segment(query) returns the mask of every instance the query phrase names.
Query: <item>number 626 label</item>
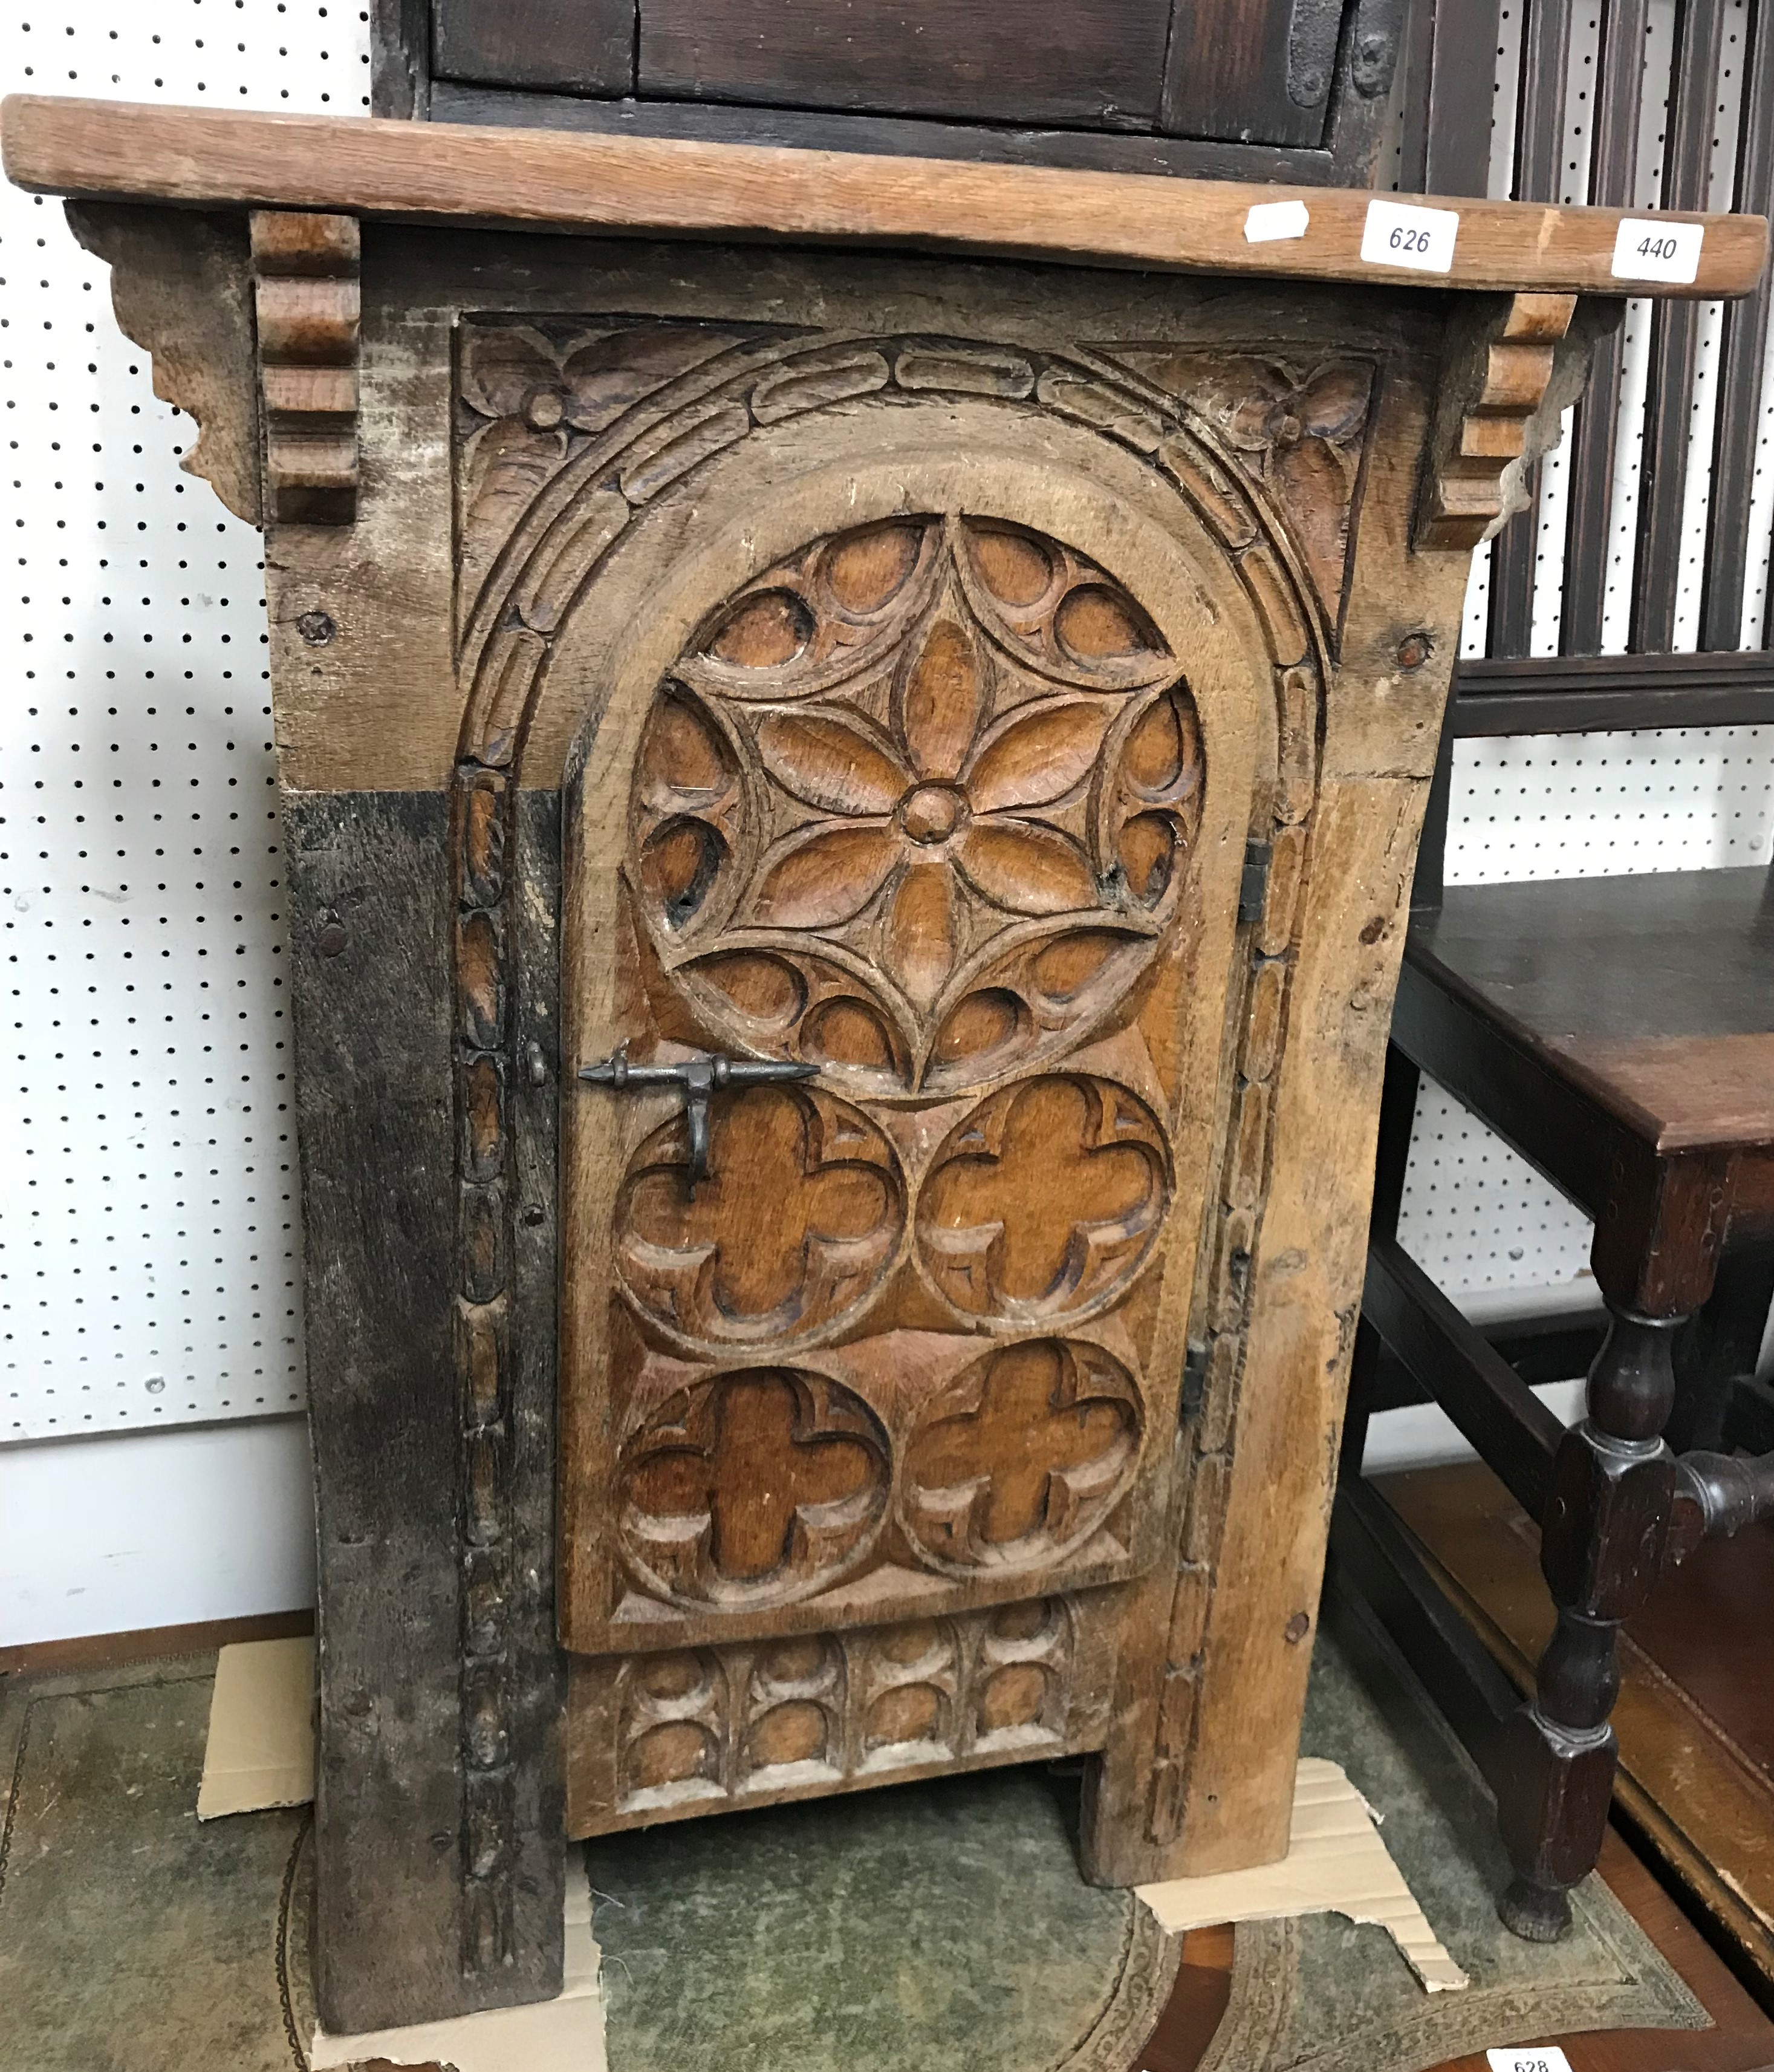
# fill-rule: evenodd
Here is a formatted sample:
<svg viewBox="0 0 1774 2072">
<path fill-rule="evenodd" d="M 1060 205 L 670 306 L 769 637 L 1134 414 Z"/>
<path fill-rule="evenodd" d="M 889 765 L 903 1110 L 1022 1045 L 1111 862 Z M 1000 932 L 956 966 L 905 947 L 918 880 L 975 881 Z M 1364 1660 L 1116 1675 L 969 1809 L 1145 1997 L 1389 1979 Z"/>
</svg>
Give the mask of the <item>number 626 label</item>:
<svg viewBox="0 0 1774 2072">
<path fill-rule="evenodd" d="M 1697 279 L 1704 236 L 1703 225 L 1661 220 L 1626 218 L 1618 226 L 1611 271 L 1614 278 L 1652 280 L 1688 284 Z"/>
<path fill-rule="evenodd" d="M 1385 266 L 1445 273 L 1452 269 L 1460 218 L 1459 212 L 1375 199 L 1368 203 L 1360 253 L 1363 262 Z"/>
</svg>

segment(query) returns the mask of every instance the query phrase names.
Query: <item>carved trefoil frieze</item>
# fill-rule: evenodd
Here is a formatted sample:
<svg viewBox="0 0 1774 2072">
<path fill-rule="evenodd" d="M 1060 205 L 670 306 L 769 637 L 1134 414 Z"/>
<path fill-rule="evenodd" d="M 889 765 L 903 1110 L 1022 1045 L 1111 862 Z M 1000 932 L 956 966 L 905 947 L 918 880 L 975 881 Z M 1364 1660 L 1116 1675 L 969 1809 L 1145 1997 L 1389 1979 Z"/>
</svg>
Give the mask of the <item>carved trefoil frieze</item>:
<svg viewBox="0 0 1774 2072">
<path fill-rule="evenodd" d="M 1038 1597 L 995 1610 L 758 1642 L 599 1659 L 578 1666 L 575 1706 L 602 1728 L 581 1790 L 608 1807 L 600 1827 L 621 1827 L 730 1805 L 795 1797 L 847 1785 L 1066 1753 L 1101 1733 L 1100 1705 L 1081 1693 L 1100 1667 L 1107 1609 Z"/>
</svg>

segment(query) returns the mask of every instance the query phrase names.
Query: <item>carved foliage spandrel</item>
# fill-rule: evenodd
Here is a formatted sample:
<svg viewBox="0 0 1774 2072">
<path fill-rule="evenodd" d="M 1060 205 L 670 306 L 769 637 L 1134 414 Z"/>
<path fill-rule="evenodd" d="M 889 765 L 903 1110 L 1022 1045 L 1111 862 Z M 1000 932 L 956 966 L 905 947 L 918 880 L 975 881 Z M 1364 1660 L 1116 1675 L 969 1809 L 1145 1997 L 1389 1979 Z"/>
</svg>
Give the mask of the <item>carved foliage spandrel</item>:
<svg viewBox="0 0 1774 2072">
<path fill-rule="evenodd" d="M 1368 360 L 1346 357 L 1282 359 L 1160 348 L 1118 350 L 1114 357 L 1175 396 L 1215 434 L 1220 445 L 1248 479 L 1261 486 L 1291 532 L 1330 625 L 1339 622 L 1349 574 L 1359 477 L 1372 401 L 1375 368 Z"/>
<path fill-rule="evenodd" d="M 1007 524 L 930 516 L 869 527 L 820 541 L 724 606 L 659 692 L 636 771 L 630 870 L 662 963 L 716 1028 L 756 1050 L 855 1076 L 862 1091 L 956 1092 L 1074 1042 L 1127 993 L 1184 898 L 1205 776 L 1199 726 L 1183 671 L 1140 606 L 1100 570 L 1056 541 Z"/>
<path fill-rule="evenodd" d="M 634 405 L 729 350 L 741 334 L 699 325 L 467 325 L 461 333 L 458 390 L 461 411 L 458 480 L 461 592 L 470 602 L 511 532 L 573 452 L 611 425 Z"/>
</svg>

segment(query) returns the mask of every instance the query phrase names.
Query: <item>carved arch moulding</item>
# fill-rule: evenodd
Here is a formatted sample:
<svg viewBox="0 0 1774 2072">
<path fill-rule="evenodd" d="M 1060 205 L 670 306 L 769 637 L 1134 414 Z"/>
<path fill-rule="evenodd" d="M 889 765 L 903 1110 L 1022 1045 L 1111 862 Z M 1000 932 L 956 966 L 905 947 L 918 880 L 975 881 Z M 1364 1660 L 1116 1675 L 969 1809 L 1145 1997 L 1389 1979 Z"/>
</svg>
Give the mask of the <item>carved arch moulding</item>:
<svg viewBox="0 0 1774 2072">
<path fill-rule="evenodd" d="M 1212 1494 L 1230 1465 L 1271 1108 L 1317 776 L 1324 687 L 1337 653 L 1382 367 L 1374 356 L 1127 347 L 1049 353 L 951 339 L 805 335 L 734 324 L 482 319 L 458 328 L 455 423 L 459 669 L 466 697 L 457 770 L 462 1026 L 497 1043 L 509 918 L 503 859 L 518 783 L 553 783 L 586 686 L 562 664 L 578 615 L 647 521 L 687 504 L 746 442 L 820 422 L 853 430 L 856 448 L 935 405 L 1018 433 L 1053 426 L 1120 477 L 1138 474 L 1171 526 L 1242 594 L 1271 677 L 1263 816 L 1250 836 L 1267 869 L 1246 935 L 1234 1108 L 1209 1218 L 1205 1359 L 1223 1401 L 1186 1473 Z M 1203 755 L 1186 652 L 1172 652 L 1099 557 L 975 496 L 963 471 L 952 495 L 790 540 L 708 596 L 628 738 L 639 774 L 630 861 L 645 925 L 675 962 L 731 966 L 811 884 L 861 894 L 852 980 L 870 972 L 883 1075 L 911 1092 L 941 1090 L 945 1032 L 984 956 L 1034 962 L 1058 927 L 1096 918 L 1090 1011 L 1138 976 L 1140 944 L 1173 890 L 1169 860 L 1187 844 Z M 933 1565 L 975 1573 L 999 1558 L 985 1513 L 920 1483 L 916 1453 L 891 1472 L 865 1424 L 817 1449 L 833 1486 L 814 1507 L 839 1567 L 864 1557 L 890 1481 L 910 1538 Z M 490 1183 L 463 1231 L 464 1252 L 508 1256 L 511 1189 L 503 1085 L 470 1044 L 458 1095 L 465 1124 L 480 1115 Z M 978 831 L 973 870 L 961 862 L 940 957 L 895 958 L 892 913 L 918 896 L 920 852 Z M 651 1490 L 697 1488 L 721 1420 L 707 1390 L 679 1405 L 665 1437 L 638 1436 Z M 1058 921 L 994 906 L 989 840 L 1053 844 L 1045 865 Z M 1121 1493 L 1135 1413 L 1101 1409 L 1107 1437 L 1060 1490 L 1086 1525 Z M 1067 804 L 1020 796 L 1009 771 L 1020 759 L 1062 766 Z M 1212 1527 L 1196 1518 L 1177 1589 L 1199 1589 L 1213 1564 Z M 718 1508 L 669 1593 L 706 1593 Z M 959 1259 L 945 1268 L 960 1312 L 991 1300 L 989 1281 Z M 627 1560 L 650 1572 L 677 1529 L 634 1524 Z M 774 945 L 803 1022 L 822 997 Z M 774 1054 L 754 1013 L 734 1047 Z M 1004 746 L 1018 729 L 1041 730 L 1037 756 Z M 1160 1746 L 1158 1791 L 1187 1747 Z M 958 629 L 968 655 L 944 652 L 937 624 Z M 1027 1004 L 1030 986 L 974 987 Z M 721 870 L 753 841 L 749 872 Z"/>
<path fill-rule="evenodd" d="M 1071 424 L 1134 457 L 1180 498 L 1251 595 L 1276 666 L 1325 668 L 1334 660 L 1354 553 L 1378 363 L 1359 354 L 1287 360 L 1257 351 L 1085 347 L 1066 356 L 942 339 L 842 338 L 696 323 L 515 324 L 491 319 L 460 327 L 457 392 L 459 676 L 468 693 L 459 751 L 465 760 L 515 771 L 552 649 L 575 601 L 639 516 L 707 463 L 759 430 L 848 407 L 982 397 L 1003 406 L 1007 430 L 1024 417 Z"/>
</svg>

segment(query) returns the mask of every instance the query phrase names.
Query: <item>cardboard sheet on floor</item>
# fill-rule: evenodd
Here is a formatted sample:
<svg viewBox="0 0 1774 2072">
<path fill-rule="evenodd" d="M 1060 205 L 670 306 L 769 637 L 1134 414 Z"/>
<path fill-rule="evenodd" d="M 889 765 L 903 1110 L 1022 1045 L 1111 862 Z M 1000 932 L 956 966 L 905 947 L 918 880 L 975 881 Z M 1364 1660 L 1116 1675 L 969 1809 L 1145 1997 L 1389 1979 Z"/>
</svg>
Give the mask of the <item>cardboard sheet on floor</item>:
<svg viewBox="0 0 1774 2072">
<path fill-rule="evenodd" d="M 592 1933 L 589 1889 L 577 1849 L 569 1855 L 563 1992 L 548 2002 L 369 2033 L 335 2037 L 317 2029 L 309 2058 L 314 2072 L 380 2060 L 397 2066 L 449 2066 L 456 2072 L 604 2072 L 606 2063 L 599 1954 Z M 198 1808 L 199 1819 L 306 1803 L 313 1797 L 314 1642 L 306 1638 L 232 1645 L 220 1651 Z"/>
<path fill-rule="evenodd" d="M 313 1697 L 315 1673 L 314 1641 L 304 1638 L 229 1645 L 220 1650 L 197 1809 L 199 1819 L 305 1803 L 314 1795 Z"/>
<path fill-rule="evenodd" d="M 552 2001 L 370 2033 L 335 2037 L 317 2029 L 309 2056 L 313 2072 L 327 2072 L 379 2059 L 398 2066 L 447 2066 L 457 2072 L 606 2072 L 605 2026 L 599 1983 L 599 1953 L 592 1934 L 590 1892 L 577 1847 L 569 1849 L 563 1992 Z"/>
<path fill-rule="evenodd" d="M 1152 1884 L 1138 1890 L 1166 1930 L 1328 1911 L 1386 1928 L 1427 1991 L 1460 1990 L 1470 1983 L 1436 1938 L 1387 1851 L 1373 1812 L 1337 1763 L 1304 1758 L 1298 1765 L 1289 1852 L 1280 1862 L 1257 1869 Z M 589 1888 L 574 1851 L 568 1881 L 564 1992 L 552 2001 L 380 2032 L 335 2037 L 317 2029 L 310 2058 L 314 2072 L 380 2059 L 395 2065 L 448 2064 L 459 2072 L 604 2072 L 606 2061 L 597 1947 L 592 1934 Z M 312 1797 L 314 1642 L 302 1640 L 241 1644 L 223 1649 L 219 1658 L 199 1809 L 200 1819 L 302 1803 Z"/>
<path fill-rule="evenodd" d="M 1324 1912 L 1337 1912 L 1357 1922 L 1378 1924 L 1387 1930 L 1427 1992 L 1462 1990 L 1471 1983 L 1435 1936 L 1386 1848 L 1372 1810 L 1337 1764 L 1321 1758 L 1303 1758 L 1298 1765 L 1289 1852 L 1280 1862 L 1250 1870 L 1174 1880 L 1136 1889 L 1166 1930 Z"/>
</svg>

